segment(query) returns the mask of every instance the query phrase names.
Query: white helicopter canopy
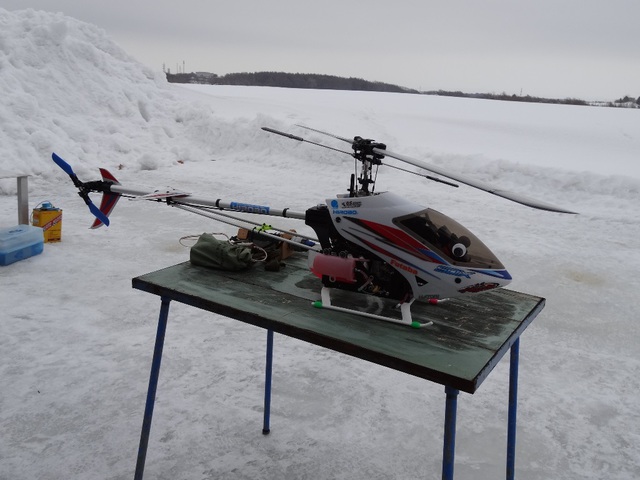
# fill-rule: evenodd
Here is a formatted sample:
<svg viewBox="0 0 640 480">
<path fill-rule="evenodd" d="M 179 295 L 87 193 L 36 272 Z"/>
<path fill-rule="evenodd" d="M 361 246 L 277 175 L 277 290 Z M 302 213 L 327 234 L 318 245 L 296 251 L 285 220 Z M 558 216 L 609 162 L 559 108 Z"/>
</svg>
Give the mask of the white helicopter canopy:
<svg viewBox="0 0 640 480">
<path fill-rule="evenodd" d="M 423 243 L 430 246 L 438 253 L 453 264 L 463 267 L 491 269 L 505 269 L 503 265 L 493 253 L 472 233 L 468 229 L 449 217 L 435 210 L 429 208 L 412 214 L 394 218 L 393 223 L 410 235 L 417 238 Z"/>
</svg>

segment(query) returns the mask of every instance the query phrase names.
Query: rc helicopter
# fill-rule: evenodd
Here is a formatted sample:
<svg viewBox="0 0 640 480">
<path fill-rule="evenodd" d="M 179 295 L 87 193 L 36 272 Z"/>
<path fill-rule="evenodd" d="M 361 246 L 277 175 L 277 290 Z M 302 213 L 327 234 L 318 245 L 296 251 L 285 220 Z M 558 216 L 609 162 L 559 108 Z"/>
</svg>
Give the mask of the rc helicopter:
<svg viewBox="0 0 640 480">
<path fill-rule="evenodd" d="M 120 197 L 163 202 L 170 206 L 236 226 L 255 230 L 260 224 L 238 218 L 235 214 L 246 213 L 291 218 L 304 221 L 317 234 L 317 239 L 297 234 L 293 239 L 286 231 L 271 227 L 267 233 L 261 229 L 259 235 L 292 244 L 296 249 L 308 251 L 307 263 L 311 272 L 321 280 L 321 301 L 313 303 L 315 307 L 344 311 L 419 328 L 430 323 L 412 320 L 411 305 L 416 301 L 434 303 L 455 297 L 482 292 L 508 285 L 513 279 L 502 263 L 478 237 L 459 223 L 444 214 L 413 202 L 391 192 L 375 192 L 378 169 L 383 164 L 454 187 L 458 182 L 533 208 L 554 212 L 572 214 L 577 213 L 553 205 L 499 189 L 416 159 L 389 151 L 383 143 L 357 136 L 351 139 L 301 125 L 296 126 L 350 144 L 352 152 L 267 127 L 261 128 L 267 132 L 353 156 L 357 170 L 351 174 L 347 192 L 327 198 L 324 203 L 300 212 L 247 203 L 199 198 L 187 192 L 170 188 L 154 191 L 126 188 L 106 169 L 99 169 L 103 180 L 87 182 L 80 181 L 69 164 L 53 152 L 52 158 L 71 178 L 95 218 L 91 229 L 109 225 L 109 217 Z M 366 313 L 332 304 L 331 289 L 338 289 L 383 298 L 397 303 L 401 318 L 395 318 Z M 454 182 L 408 170 L 383 162 L 386 156 L 449 179 Z M 102 192 L 100 208 L 95 206 L 88 195 L 92 192 Z"/>
</svg>

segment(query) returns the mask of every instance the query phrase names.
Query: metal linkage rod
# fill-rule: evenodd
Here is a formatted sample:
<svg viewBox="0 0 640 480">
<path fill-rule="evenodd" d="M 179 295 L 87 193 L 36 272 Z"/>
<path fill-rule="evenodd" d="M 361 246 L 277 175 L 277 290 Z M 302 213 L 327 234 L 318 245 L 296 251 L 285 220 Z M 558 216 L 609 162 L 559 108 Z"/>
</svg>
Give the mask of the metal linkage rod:
<svg viewBox="0 0 640 480">
<path fill-rule="evenodd" d="M 240 228 L 247 228 L 240 223 L 237 223 L 219 218 L 216 212 L 208 211 L 197 207 L 175 203 L 169 203 L 169 205 L 191 213 L 199 215 L 224 223 Z M 303 249 L 310 250 L 319 251 L 319 247 L 315 245 L 311 246 L 301 242 L 285 238 L 281 236 L 261 231 L 260 235 L 279 241 L 287 243 Z M 237 222 L 242 222 L 244 221 L 236 218 Z M 291 232 L 287 232 L 295 236 L 299 236 Z"/>
</svg>

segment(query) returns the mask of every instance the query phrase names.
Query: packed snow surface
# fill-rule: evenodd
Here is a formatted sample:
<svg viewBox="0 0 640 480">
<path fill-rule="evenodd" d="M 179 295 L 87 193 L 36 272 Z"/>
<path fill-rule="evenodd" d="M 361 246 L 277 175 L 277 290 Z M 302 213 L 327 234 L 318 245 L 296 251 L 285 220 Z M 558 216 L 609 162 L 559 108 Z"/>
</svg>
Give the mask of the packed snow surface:
<svg viewBox="0 0 640 480">
<path fill-rule="evenodd" d="M 190 251 L 179 243 L 180 237 L 208 232 L 234 233 L 234 228 L 153 203 L 120 201 L 107 228 L 88 230 L 93 219 L 68 178 L 51 160 L 52 151 L 63 157 L 83 180 L 99 179 L 97 167 L 107 167 L 124 186 L 153 190 L 170 186 L 206 197 L 303 210 L 347 189 L 353 162 L 345 155 L 263 132 L 262 125 L 286 131 L 341 149 L 347 144 L 294 126 L 300 123 L 348 137 L 358 135 L 385 143 L 390 150 L 427 161 L 460 174 L 579 212 L 571 216 L 534 210 L 464 186 L 456 189 L 384 167 L 380 171 L 376 189 L 393 191 L 453 217 L 478 235 L 500 258 L 514 278 L 511 288 L 546 298 L 546 307 L 522 337 L 516 477 L 532 480 L 640 478 L 640 344 L 637 326 L 640 259 L 640 123 L 639 110 L 517 103 L 399 94 L 168 84 L 162 74 L 144 67 L 110 40 L 107 32 L 63 15 L 29 10 L 14 12 L 0 11 L 0 170 L 28 172 L 31 209 L 46 200 L 63 209 L 63 242 L 46 244 L 44 254 L 0 268 L 1 315 L 0 336 L 0 479 L 130 479 L 134 470 L 160 299 L 130 288 L 133 277 L 187 260 Z M 261 435 L 265 331 L 173 302 L 144 477 L 163 479 L 385 479 L 438 478 L 441 465 L 444 387 L 282 336 L 276 336 L 271 436 Z M 508 361 L 503 360 L 474 395 L 461 394 L 458 404 L 456 479 L 495 479 L 504 476 L 508 377 Z M 0 227 L 16 225 L 15 180 L 0 180 Z M 284 218 L 279 227 L 307 229 Z"/>
</svg>

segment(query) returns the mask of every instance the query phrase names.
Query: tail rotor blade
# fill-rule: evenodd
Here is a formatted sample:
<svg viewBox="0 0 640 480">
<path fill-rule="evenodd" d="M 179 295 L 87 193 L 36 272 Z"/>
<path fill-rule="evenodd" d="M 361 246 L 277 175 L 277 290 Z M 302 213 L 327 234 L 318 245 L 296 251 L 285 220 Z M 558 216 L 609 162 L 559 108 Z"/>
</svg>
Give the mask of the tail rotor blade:
<svg viewBox="0 0 640 480">
<path fill-rule="evenodd" d="M 55 163 L 66 173 L 70 176 L 74 177 L 76 175 L 75 174 L 71 166 L 59 156 L 56 153 L 52 153 L 52 158 Z"/>
<path fill-rule="evenodd" d="M 109 225 L 109 221 L 108 216 L 99 209 L 91 200 L 89 196 L 90 188 L 78 179 L 71 166 L 56 153 L 52 153 L 52 160 L 64 171 L 69 175 L 75 185 L 79 190 L 79 195 L 84 201 L 93 215 L 102 223 L 107 226 Z"/>
<path fill-rule="evenodd" d="M 91 213 L 101 222 L 108 227 L 110 222 L 108 217 L 103 213 L 100 210 L 91 200 L 88 200 L 87 204 Z"/>
</svg>

